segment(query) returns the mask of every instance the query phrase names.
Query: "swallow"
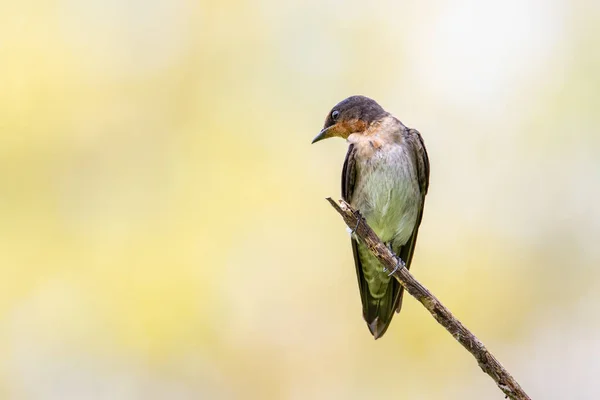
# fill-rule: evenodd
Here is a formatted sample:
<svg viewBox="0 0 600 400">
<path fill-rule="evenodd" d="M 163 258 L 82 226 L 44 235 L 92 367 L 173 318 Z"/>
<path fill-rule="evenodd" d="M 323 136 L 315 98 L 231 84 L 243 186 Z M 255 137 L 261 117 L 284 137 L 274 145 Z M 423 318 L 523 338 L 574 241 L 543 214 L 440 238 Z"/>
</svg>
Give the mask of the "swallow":
<svg viewBox="0 0 600 400">
<path fill-rule="evenodd" d="M 326 117 L 323 128 L 311 143 L 334 137 L 345 138 L 349 144 L 342 171 L 342 198 L 358 210 L 372 229 L 398 258 L 398 266 L 410 267 L 422 218 L 425 198 L 429 184 L 429 160 L 422 137 L 417 130 L 406 127 L 402 122 L 386 111 L 375 101 L 364 96 L 352 96 L 336 104 Z M 401 312 L 403 289 L 352 231 L 351 241 L 362 304 L 363 316 L 371 333 L 375 339 L 381 338 L 390 325 L 394 312 Z"/>
</svg>

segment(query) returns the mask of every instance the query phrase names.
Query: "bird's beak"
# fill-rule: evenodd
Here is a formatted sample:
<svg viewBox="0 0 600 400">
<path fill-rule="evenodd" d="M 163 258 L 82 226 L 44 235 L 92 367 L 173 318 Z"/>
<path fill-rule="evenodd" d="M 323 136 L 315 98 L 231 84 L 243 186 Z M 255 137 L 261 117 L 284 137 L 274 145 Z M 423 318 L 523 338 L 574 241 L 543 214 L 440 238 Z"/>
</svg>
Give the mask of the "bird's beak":
<svg viewBox="0 0 600 400">
<path fill-rule="evenodd" d="M 312 144 L 313 144 L 324 139 L 331 138 L 329 137 L 342 136 L 343 134 L 343 129 L 339 129 L 341 128 L 338 124 L 334 124 L 334 125 L 328 127 L 321 130 L 319 134 L 315 137 L 311 143 Z"/>
</svg>

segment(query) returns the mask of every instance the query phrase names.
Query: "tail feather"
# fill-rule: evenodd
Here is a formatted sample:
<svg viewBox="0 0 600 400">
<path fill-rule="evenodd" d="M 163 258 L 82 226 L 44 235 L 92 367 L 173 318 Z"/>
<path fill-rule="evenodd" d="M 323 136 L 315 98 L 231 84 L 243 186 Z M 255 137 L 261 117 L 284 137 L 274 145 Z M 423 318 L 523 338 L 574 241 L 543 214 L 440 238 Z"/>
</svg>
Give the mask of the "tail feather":
<svg viewBox="0 0 600 400">
<path fill-rule="evenodd" d="M 386 299 L 373 302 L 377 305 L 374 307 L 367 306 L 363 316 L 371 333 L 375 339 L 382 337 L 387 330 L 391 322 L 394 315 L 394 310 L 397 314 L 400 310 L 400 308 L 402 293 L 401 294 L 402 287 L 398 291 L 394 286 L 400 286 L 395 280 L 390 282 L 388 289 L 389 295 L 386 294 Z M 394 307 L 393 297 L 394 295 L 398 296 L 396 301 L 399 305 Z"/>
<path fill-rule="evenodd" d="M 352 239 L 352 244 L 359 286 L 363 308 L 363 316 L 372 335 L 377 339 L 385 333 L 389 326 L 394 315 L 394 311 L 399 312 L 400 308 L 403 289 L 395 279 L 390 277 L 383 271 L 383 267 L 364 245 Z"/>
</svg>

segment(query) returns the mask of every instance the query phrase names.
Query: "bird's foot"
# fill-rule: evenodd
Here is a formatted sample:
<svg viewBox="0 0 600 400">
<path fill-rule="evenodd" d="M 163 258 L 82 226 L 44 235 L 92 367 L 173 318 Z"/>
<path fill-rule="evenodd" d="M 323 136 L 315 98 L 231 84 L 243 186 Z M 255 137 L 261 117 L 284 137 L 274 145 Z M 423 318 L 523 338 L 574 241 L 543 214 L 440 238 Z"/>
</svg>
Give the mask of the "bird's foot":
<svg viewBox="0 0 600 400">
<path fill-rule="evenodd" d="M 385 245 L 390 251 L 394 256 L 395 254 L 392 247 L 392 241 L 385 243 Z M 383 273 L 388 272 L 387 268 L 384 265 L 383 269 Z"/>
<path fill-rule="evenodd" d="M 359 226 L 361 221 L 361 217 L 359 216 L 357 220 L 357 223 L 355 227 L 351 232 L 351 235 L 355 234 L 355 233 L 357 230 Z"/>
<path fill-rule="evenodd" d="M 404 261 L 399 257 L 396 259 L 398 260 L 394 270 L 389 273 L 388 276 L 392 276 L 395 272 L 402 268 L 405 268 L 406 266 Z M 387 272 L 385 269 L 383 270 L 386 272 Z"/>
</svg>

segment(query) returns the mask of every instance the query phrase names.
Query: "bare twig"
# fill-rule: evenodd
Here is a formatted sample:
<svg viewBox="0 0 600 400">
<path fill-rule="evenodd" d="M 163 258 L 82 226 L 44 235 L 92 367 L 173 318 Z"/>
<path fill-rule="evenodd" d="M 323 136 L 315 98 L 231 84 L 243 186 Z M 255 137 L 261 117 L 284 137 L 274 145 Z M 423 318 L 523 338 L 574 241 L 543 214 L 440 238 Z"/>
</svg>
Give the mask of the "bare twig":
<svg viewBox="0 0 600 400">
<path fill-rule="evenodd" d="M 530 400 L 530 398 L 511 375 L 487 349 L 479 339 L 472 333 L 426 288 L 413 277 L 406 268 L 400 268 L 393 275 L 405 289 L 409 293 L 418 300 L 447 331 L 465 348 L 474 356 L 482 370 L 492 378 L 507 397 L 514 400 Z M 341 199 L 339 205 L 330 198 L 327 199 L 343 218 L 348 227 L 352 229 L 359 224 L 355 233 L 368 247 L 372 254 L 377 257 L 388 270 L 392 271 L 397 263 L 394 254 L 385 246 L 366 222 L 349 204 Z"/>
</svg>

